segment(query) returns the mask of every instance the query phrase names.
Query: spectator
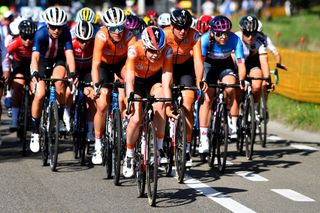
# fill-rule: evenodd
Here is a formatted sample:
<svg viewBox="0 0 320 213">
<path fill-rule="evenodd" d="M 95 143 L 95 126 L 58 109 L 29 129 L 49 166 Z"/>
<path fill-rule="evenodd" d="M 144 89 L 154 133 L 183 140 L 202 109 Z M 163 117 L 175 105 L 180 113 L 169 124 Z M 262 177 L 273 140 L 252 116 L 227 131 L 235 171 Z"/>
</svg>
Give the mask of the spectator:
<svg viewBox="0 0 320 213">
<path fill-rule="evenodd" d="M 202 5 L 203 16 L 204 15 L 213 16 L 214 8 L 215 8 L 215 4 L 210 0 L 206 0 Z"/>
</svg>

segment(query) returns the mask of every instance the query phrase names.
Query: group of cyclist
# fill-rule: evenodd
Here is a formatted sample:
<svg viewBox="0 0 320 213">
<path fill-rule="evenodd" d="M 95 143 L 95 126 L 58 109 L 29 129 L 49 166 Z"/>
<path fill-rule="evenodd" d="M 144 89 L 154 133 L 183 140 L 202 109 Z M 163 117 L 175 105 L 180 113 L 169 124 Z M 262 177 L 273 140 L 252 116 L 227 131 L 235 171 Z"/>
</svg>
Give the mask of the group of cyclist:
<svg viewBox="0 0 320 213">
<path fill-rule="evenodd" d="M 175 85 L 195 86 L 204 92 L 204 102 L 200 108 L 200 136 L 199 153 L 207 153 L 209 148 L 208 131 L 215 90 L 207 85 L 222 82 L 228 84 L 239 84 L 241 89 L 225 88 L 230 118 L 230 136 L 235 140 L 237 136 L 237 123 L 241 93 L 246 87 L 246 76 L 270 78 L 266 47 L 276 55 L 277 63 L 281 64 L 280 56 L 270 39 L 262 33 L 262 24 L 255 16 L 242 17 L 239 24 L 240 30 L 235 33 L 231 31 L 232 24 L 228 17 L 220 15 L 214 17 L 203 15 L 196 21 L 189 11 L 184 9 L 176 9 L 169 13 L 164 13 L 159 16 L 155 11 L 150 11 L 143 19 L 133 14 L 116 7 L 109 8 L 101 17 L 101 26 L 97 25 L 94 11 L 86 7 L 78 12 L 75 23 L 70 30 L 67 26 L 67 13 L 59 7 L 49 7 L 42 14 L 42 22 L 36 23 L 28 19 L 20 21 L 18 28 L 18 34 L 14 35 L 6 48 L 4 46 L 4 37 L 0 37 L 3 82 L 0 82 L 0 94 L 2 94 L 3 84 L 9 82 L 13 90 L 12 120 L 10 124 L 11 131 L 17 129 L 19 109 L 21 104 L 22 89 L 26 81 L 22 78 L 16 79 L 11 77 L 30 77 L 31 81 L 30 87 L 34 94 L 31 108 L 32 130 L 30 148 L 32 152 L 38 152 L 40 148 L 39 139 L 39 129 L 42 107 L 46 91 L 46 85 L 43 78 L 68 78 L 71 84 L 77 85 L 79 81 L 92 82 L 92 86 L 85 89 L 88 110 L 87 117 L 87 141 L 94 141 L 93 164 L 101 164 L 107 111 L 110 106 L 110 89 L 103 83 L 118 81 L 125 83 L 125 89 L 119 89 L 119 104 L 123 118 L 128 117 L 129 121 L 126 131 L 126 157 L 124 161 L 123 171 L 124 177 L 132 177 L 134 173 L 133 165 L 134 161 L 135 144 L 139 136 L 139 128 L 142 121 L 142 104 L 138 102 L 133 103 L 130 115 L 125 115 L 128 99 L 132 91 L 138 97 L 154 96 L 160 98 L 172 98 L 171 87 Z M 65 82 L 55 81 L 58 106 L 59 130 L 67 132 L 71 130 L 70 111 L 73 99 L 70 89 Z M 166 157 L 163 148 L 166 118 L 176 119 L 179 115 L 174 114 L 171 102 L 154 104 L 157 144 L 161 161 L 165 163 Z M 193 108 L 196 93 L 192 90 L 182 90 L 183 106 L 186 114 L 187 132 L 186 140 L 187 144 L 186 154 L 187 164 L 191 165 L 190 146 L 194 121 Z M 268 85 L 268 81 L 255 80 L 252 85 L 256 108 L 258 103 L 261 87 Z"/>
</svg>

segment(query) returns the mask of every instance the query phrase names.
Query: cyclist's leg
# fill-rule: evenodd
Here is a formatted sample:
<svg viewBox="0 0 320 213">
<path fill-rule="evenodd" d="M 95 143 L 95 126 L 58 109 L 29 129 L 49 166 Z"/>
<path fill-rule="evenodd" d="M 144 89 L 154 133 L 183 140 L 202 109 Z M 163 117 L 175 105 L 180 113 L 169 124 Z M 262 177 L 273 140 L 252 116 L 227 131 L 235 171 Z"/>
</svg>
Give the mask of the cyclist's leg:
<svg viewBox="0 0 320 213">
<path fill-rule="evenodd" d="M 93 102 L 94 96 L 94 92 L 92 87 L 85 87 L 84 90 L 84 94 L 86 95 L 87 111 L 87 141 L 94 141 L 95 139 L 93 132 L 94 130 L 93 126 L 93 122 L 96 111 L 96 107 L 94 101 Z M 86 82 L 91 82 L 91 74 L 90 72 L 86 74 L 85 74 L 83 78 L 80 76 L 79 75 L 79 80 L 83 80 Z"/>
<path fill-rule="evenodd" d="M 12 97 L 12 102 L 13 100 L 12 107 L 12 118 L 10 126 L 10 130 L 13 131 L 17 129 L 18 125 L 18 118 L 21 102 L 23 93 L 23 89 L 25 82 L 25 80 L 23 79 L 13 79 L 12 83 L 11 84 L 13 90 Z M 19 77 L 23 77 L 25 76 L 21 73 L 15 73 L 14 71 L 14 76 Z"/>
<path fill-rule="evenodd" d="M 119 94 L 118 99 L 119 106 L 122 118 L 126 117 L 125 116 L 126 102 L 125 89 L 123 88 L 119 88 L 118 90 Z M 121 82 L 124 82 L 125 71 L 125 67 L 124 65 L 121 71 L 121 74 L 122 78 L 117 76 L 116 77 L 116 81 L 117 79 Z"/>
<path fill-rule="evenodd" d="M 252 80 L 252 92 L 254 97 L 255 109 L 257 109 L 257 106 L 259 102 L 261 93 L 262 81 L 260 80 Z M 262 76 L 262 72 L 260 68 L 259 67 L 255 67 L 251 69 L 249 75 L 251 77 L 261 78 Z"/>
</svg>

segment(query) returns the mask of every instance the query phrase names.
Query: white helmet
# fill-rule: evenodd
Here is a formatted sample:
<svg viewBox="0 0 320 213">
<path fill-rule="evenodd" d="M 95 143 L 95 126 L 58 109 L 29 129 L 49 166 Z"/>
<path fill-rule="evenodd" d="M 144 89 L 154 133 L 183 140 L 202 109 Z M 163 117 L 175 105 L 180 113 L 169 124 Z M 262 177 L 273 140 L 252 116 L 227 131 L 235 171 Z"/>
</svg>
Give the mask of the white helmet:
<svg viewBox="0 0 320 213">
<path fill-rule="evenodd" d="M 259 20 L 258 21 L 258 27 L 257 31 L 260 32 L 264 31 L 263 30 L 262 22 Z"/>
<path fill-rule="evenodd" d="M 17 17 L 14 21 L 9 24 L 9 28 L 11 32 L 12 35 L 15 36 L 19 35 L 19 29 L 18 27 L 21 22 L 23 19 L 22 17 Z"/>
<path fill-rule="evenodd" d="M 78 22 L 82 20 L 85 21 L 92 23 L 95 21 L 95 13 L 92 9 L 88 7 L 85 7 L 83 8 L 79 11 L 78 12 L 76 16 L 76 21 Z"/>
<path fill-rule="evenodd" d="M 123 10 L 117 7 L 113 7 L 109 9 L 104 13 L 104 14 L 102 18 L 103 21 L 107 27 L 111 27 L 124 25 L 126 21 L 126 15 L 125 15 Z"/>
<path fill-rule="evenodd" d="M 63 9 L 56 7 L 50 7 L 46 9 L 44 15 L 45 22 L 50 25 L 57 26 L 62 26 L 66 24 L 67 22 L 67 14 Z"/>
<path fill-rule="evenodd" d="M 169 26 L 171 22 L 170 19 L 170 13 L 163 13 L 158 17 L 157 22 L 158 26 Z"/>
<path fill-rule="evenodd" d="M 94 29 L 93 25 L 89 22 L 84 21 L 80 21 L 76 24 L 75 29 L 75 33 L 76 37 L 82 40 L 88 40 L 92 38 L 93 38 L 94 30 Z"/>
</svg>

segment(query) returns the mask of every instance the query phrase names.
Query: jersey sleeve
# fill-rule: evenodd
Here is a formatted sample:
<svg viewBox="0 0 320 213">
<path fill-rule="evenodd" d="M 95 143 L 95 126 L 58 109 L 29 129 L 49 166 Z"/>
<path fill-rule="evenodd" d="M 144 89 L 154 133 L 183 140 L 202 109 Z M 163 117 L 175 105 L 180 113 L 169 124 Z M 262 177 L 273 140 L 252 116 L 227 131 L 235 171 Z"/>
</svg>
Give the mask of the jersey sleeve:
<svg viewBox="0 0 320 213">
<path fill-rule="evenodd" d="M 40 52 L 41 43 L 45 40 L 45 33 L 44 35 L 43 30 L 39 30 L 37 31 L 36 32 L 34 38 L 34 42 L 33 46 L 32 51 L 39 52 Z"/>
<path fill-rule="evenodd" d="M 165 57 L 163 61 L 163 70 L 165 70 L 167 72 L 173 72 L 173 50 L 169 45 L 164 51 L 164 55 Z"/>
<path fill-rule="evenodd" d="M 8 45 L 7 47 L 7 51 L 9 55 L 13 54 L 13 52 L 17 49 L 18 45 L 18 40 L 17 39 L 13 39 Z"/>
<path fill-rule="evenodd" d="M 65 40 L 66 38 L 65 43 L 65 50 L 73 50 L 72 41 L 70 30 L 68 30 L 67 26 L 65 29 L 65 37 L 66 35 Z"/>
<path fill-rule="evenodd" d="M 98 32 L 95 38 L 94 48 L 93 55 L 93 61 L 99 62 L 101 61 L 103 48 L 107 39 L 106 35 L 101 31 L 98 31 Z"/>
<path fill-rule="evenodd" d="M 244 62 L 244 57 L 243 44 L 241 40 L 238 36 L 235 36 L 235 51 L 234 49 L 235 56 L 237 63 L 241 61 L 242 62 Z"/>
<path fill-rule="evenodd" d="M 137 54 L 137 49 L 133 46 L 129 46 L 128 49 L 127 59 L 126 64 L 127 70 L 131 71 L 135 71 L 135 61 L 137 57 L 138 53 Z"/>
<path fill-rule="evenodd" d="M 1 34 L 0 36 L 0 46 L 1 58 L 2 68 L 4 71 L 8 71 L 9 69 L 8 63 L 6 61 L 7 49 L 5 47 L 3 39 L 1 39 Z"/>
<path fill-rule="evenodd" d="M 201 44 L 202 56 L 205 57 L 206 57 L 209 45 L 209 32 L 206 32 L 206 33 L 202 35 L 200 41 L 201 39 Z"/>
</svg>

